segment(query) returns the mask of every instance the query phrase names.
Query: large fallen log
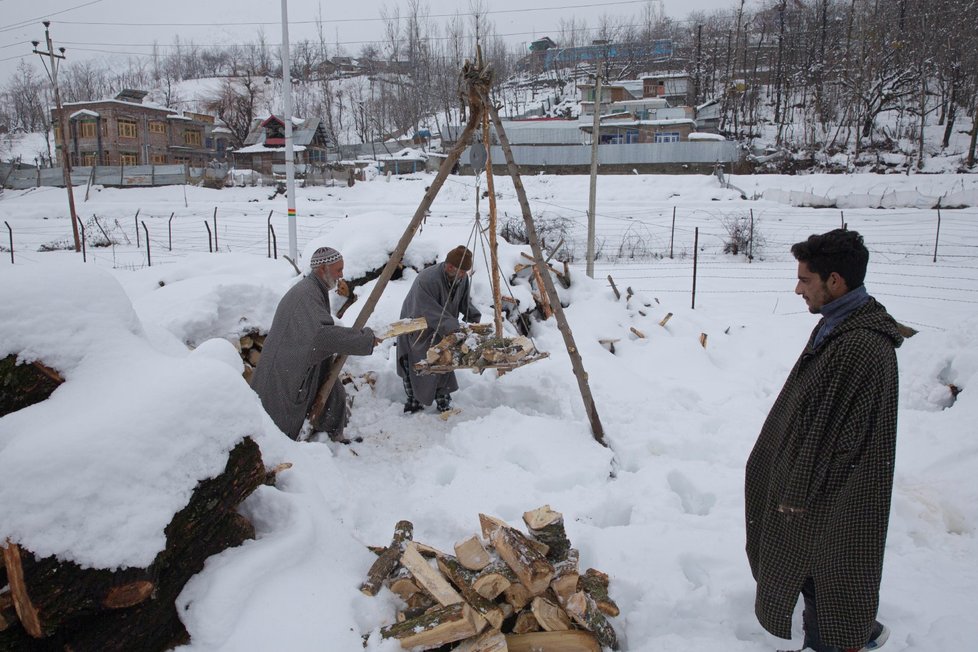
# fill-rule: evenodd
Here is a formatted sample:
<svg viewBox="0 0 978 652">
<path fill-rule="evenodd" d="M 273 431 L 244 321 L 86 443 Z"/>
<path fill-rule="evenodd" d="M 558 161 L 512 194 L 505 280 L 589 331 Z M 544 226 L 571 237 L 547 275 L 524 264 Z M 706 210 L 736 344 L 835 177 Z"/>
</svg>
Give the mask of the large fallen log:
<svg viewBox="0 0 978 652">
<path fill-rule="evenodd" d="M 10 584 L 10 592 L 20 623 L 0 633 L 0 650 L 23 648 L 29 636 L 31 649 L 45 649 L 51 645 L 60 650 L 68 646 L 73 650 L 163 650 L 188 637 L 176 611 L 174 601 L 190 577 L 201 570 L 207 557 L 254 537 L 254 529 L 246 519 L 233 510 L 265 480 L 266 472 L 256 442 L 246 437 L 231 451 L 224 472 L 197 485 L 186 507 L 176 514 L 165 529 L 166 546 L 149 567 L 118 570 L 83 568 L 70 561 L 60 561 L 54 557 L 36 558 L 31 552 L 16 544 L 8 543 L 3 554 Z"/>
</svg>

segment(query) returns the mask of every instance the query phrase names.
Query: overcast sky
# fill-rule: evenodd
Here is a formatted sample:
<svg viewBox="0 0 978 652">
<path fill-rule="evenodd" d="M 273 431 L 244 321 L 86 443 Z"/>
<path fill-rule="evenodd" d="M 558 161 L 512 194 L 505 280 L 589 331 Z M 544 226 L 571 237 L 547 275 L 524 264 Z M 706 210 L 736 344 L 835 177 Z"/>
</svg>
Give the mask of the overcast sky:
<svg viewBox="0 0 978 652">
<path fill-rule="evenodd" d="M 116 53 L 133 56 L 149 55 L 153 41 L 169 48 L 178 34 L 181 40 L 204 46 L 254 42 L 263 23 L 267 42 L 278 45 L 281 41 L 281 1 L 275 0 L 0 0 L 0 84 L 5 84 L 22 58 L 41 71 L 37 55 L 31 54 L 31 40 L 45 41 L 42 20 L 51 20 L 51 34 L 56 47 L 66 47 L 67 62 L 94 57 L 113 59 Z M 564 0 L 482 0 L 498 33 L 517 46 L 540 36 L 558 34 L 561 21 L 572 17 L 595 26 L 602 15 L 629 18 L 640 16 L 647 0 Z M 315 38 L 317 17 L 322 19 L 331 52 L 338 41 L 350 56 L 355 56 L 364 43 L 383 40 L 382 9 L 400 6 L 402 15 L 409 3 L 390 0 L 288 0 L 290 41 Z M 693 10 L 733 9 L 736 0 L 661 0 L 666 14 L 675 19 L 683 19 Z M 433 22 L 442 23 L 456 13 L 471 13 L 472 0 L 420 0 L 429 10 Z"/>
</svg>

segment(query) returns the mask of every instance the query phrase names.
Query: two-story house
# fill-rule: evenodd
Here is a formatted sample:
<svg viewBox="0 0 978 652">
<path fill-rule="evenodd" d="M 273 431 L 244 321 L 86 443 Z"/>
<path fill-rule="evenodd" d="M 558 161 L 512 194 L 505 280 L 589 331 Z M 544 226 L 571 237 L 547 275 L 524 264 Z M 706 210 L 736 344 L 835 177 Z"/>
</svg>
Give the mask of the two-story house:
<svg viewBox="0 0 978 652">
<path fill-rule="evenodd" d="M 255 119 L 242 147 L 233 152 L 234 164 L 236 168 L 252 169 L 264 174 L 285 174 L 285 122 L 280 117 L 272 115 L 264 118 Z M 292 130 L 294 159 L 296 174 L 304 174 L 307 165 L 321 165 L 327 162 L 327 136 L 321 120 L 317 118 L 309 118 L 305 119 L 292 117 L 293 126 Z"/>
<path fill-rule="evenodd" d="M 223 161 L 231 133 L 226 128 L 216 124 L 214 116 L 185 112 L 145 102 L 146 91 L 125 89 L 112 99 L 64 104 L 67 144 L 61 143 L 59 130 L 55 129 L 56 143 L 59 162 L 67 151 L 74 166 L 188 164 L 199 168 L 215 160 Z M 56 124 L 60 116 L 57 109 L 51 109 L 52 121 Z"/>
</svg>

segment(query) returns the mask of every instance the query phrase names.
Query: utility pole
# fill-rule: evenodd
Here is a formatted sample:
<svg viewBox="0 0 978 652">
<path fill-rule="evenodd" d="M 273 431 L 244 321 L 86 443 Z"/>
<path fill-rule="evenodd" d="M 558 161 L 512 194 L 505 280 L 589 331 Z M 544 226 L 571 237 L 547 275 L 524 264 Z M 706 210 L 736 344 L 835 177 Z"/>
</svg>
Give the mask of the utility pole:
<svg viewBox="0 0 978 652">
<path fill-rule="evenodd" d="M 68 197 L 69 211 L 71 219 L 75 250 L 77 252 L 81 252 L 81 243 L 79 235 L 78 219 L 76 214 L 71 179 L 71 165 L 64 112 L 60 98 L 58 79 L 59 60 L 64 60 L 65 47 L 60 48 L 56 55 L 49 32 L 50 21 L 44 21 L 47 52 L 38 50 L 39 41 L 31 41 L 34 48 L 33 52 L 39 55 L 53 86 L 56 108 L 58 114 L 57 127 L 61 146 L 63 177 Z M 45 61 L 45 57 L 49 57 L 50 65 Z"/>
<path fill-rule="evenodd" d="M 595 236 L 596 228 L 596 182 L 598 163 L 598 146 L 600 138 L 601 75 L 600 70 L 600 58 L 595 70 L 595 80 L 593 110 L 592 142 L 588 220 L 588 228 L 586 262 L 586 275 L 594 279 Z"/>
<path fill-rule="evenodd" d="M 287 4 L 287 0 L 281 0 L 282 24 L 282 37 L 283 41 L 281 53 L 283 76 L 283 91 L 285 139 L 286 190 L 287 194 L 289 246 L 290 257 L 295 264 L 297 260 L 297 241 L 296 210 L 294 173 L 294 147 L 293 138 L 291 80 Z"/>
</svg>

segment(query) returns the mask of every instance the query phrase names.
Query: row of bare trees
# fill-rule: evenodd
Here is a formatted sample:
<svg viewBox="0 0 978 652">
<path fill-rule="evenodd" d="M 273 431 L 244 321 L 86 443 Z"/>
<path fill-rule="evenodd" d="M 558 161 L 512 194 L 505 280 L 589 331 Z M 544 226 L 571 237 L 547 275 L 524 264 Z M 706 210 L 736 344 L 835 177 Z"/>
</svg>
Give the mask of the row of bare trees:
<svg viewBox="0 0 978 652">
<path fill-rule="evenodd" d="M 918 166 L 928 154 L 947 147 L 963 114 L 975 116 L 978 96 L 978 0 L 732 0 L 729 9 L 696 13 L 680 21 L 664 15 L 661 0 L 647 0 L 635 15 L 604 15 L 591 26 L 574 17 L 562 18 L 554 39 L 562 48 L 588 45 L 598 39 L 611 44 L 670 42 L 673 55 L 659 58 L 623 55 L 603 59 L 602 74 L 613 81 L 659 71 L 687 72 L 691 105 L 714 99 L 722 104 L 721 130 L 741 140 L 812 151 L 860 153 L 863 148 L 913 144 Z M 495 69 L 497 84 L 512 76 L 526 52 L 525 46 L 507 46 L 488 18 L 485 0 L 471 0 L 468 11 L 434 21 L 424 0 L 407 0 L 383 11 L 383 39 L 361 47 L 355 72 L 345 67 L 340 44 L 329 44 L 320 21 L 315 38 L 291 44 L 296 113 L 321 118 L 333 143 L 373 142 L 462 121 L 465 109 L 458 92 L 458 73 L 465 59 L 474 56 L 476 41 Z M 106 98 L 125 87 L 154 89 L 150 98 L 168 106 L 213 112 L 226 122 L 240 142 L 255 117 L 278 109 L 280 64 L 277 47 L 260 30 L 253 43 L 208 49 L 177 38 L 169 47 L 111 66 L 90 60 L 72 61 L 61 69 L 62 96 L 66 102 Z M 0 124 L 28 131 L 42 131 L 49 120 L 46 78 L 32 66 L 24 63 L 0 91 Z M 574 85 L 594 69 L 578 65 L 521 77 L 524 85 L 506 84 L 495 89 L 506 113 L 519 114 L 543 93 L 552 105 L 576 91 Z M 207 93 L 182 98 L 179 81 L 217 77 Z M 924 125 L 943 125 L 938 138 L 924 139 Z M 975 129 L 971 132 L 973 165 Z"/>
</svg>

